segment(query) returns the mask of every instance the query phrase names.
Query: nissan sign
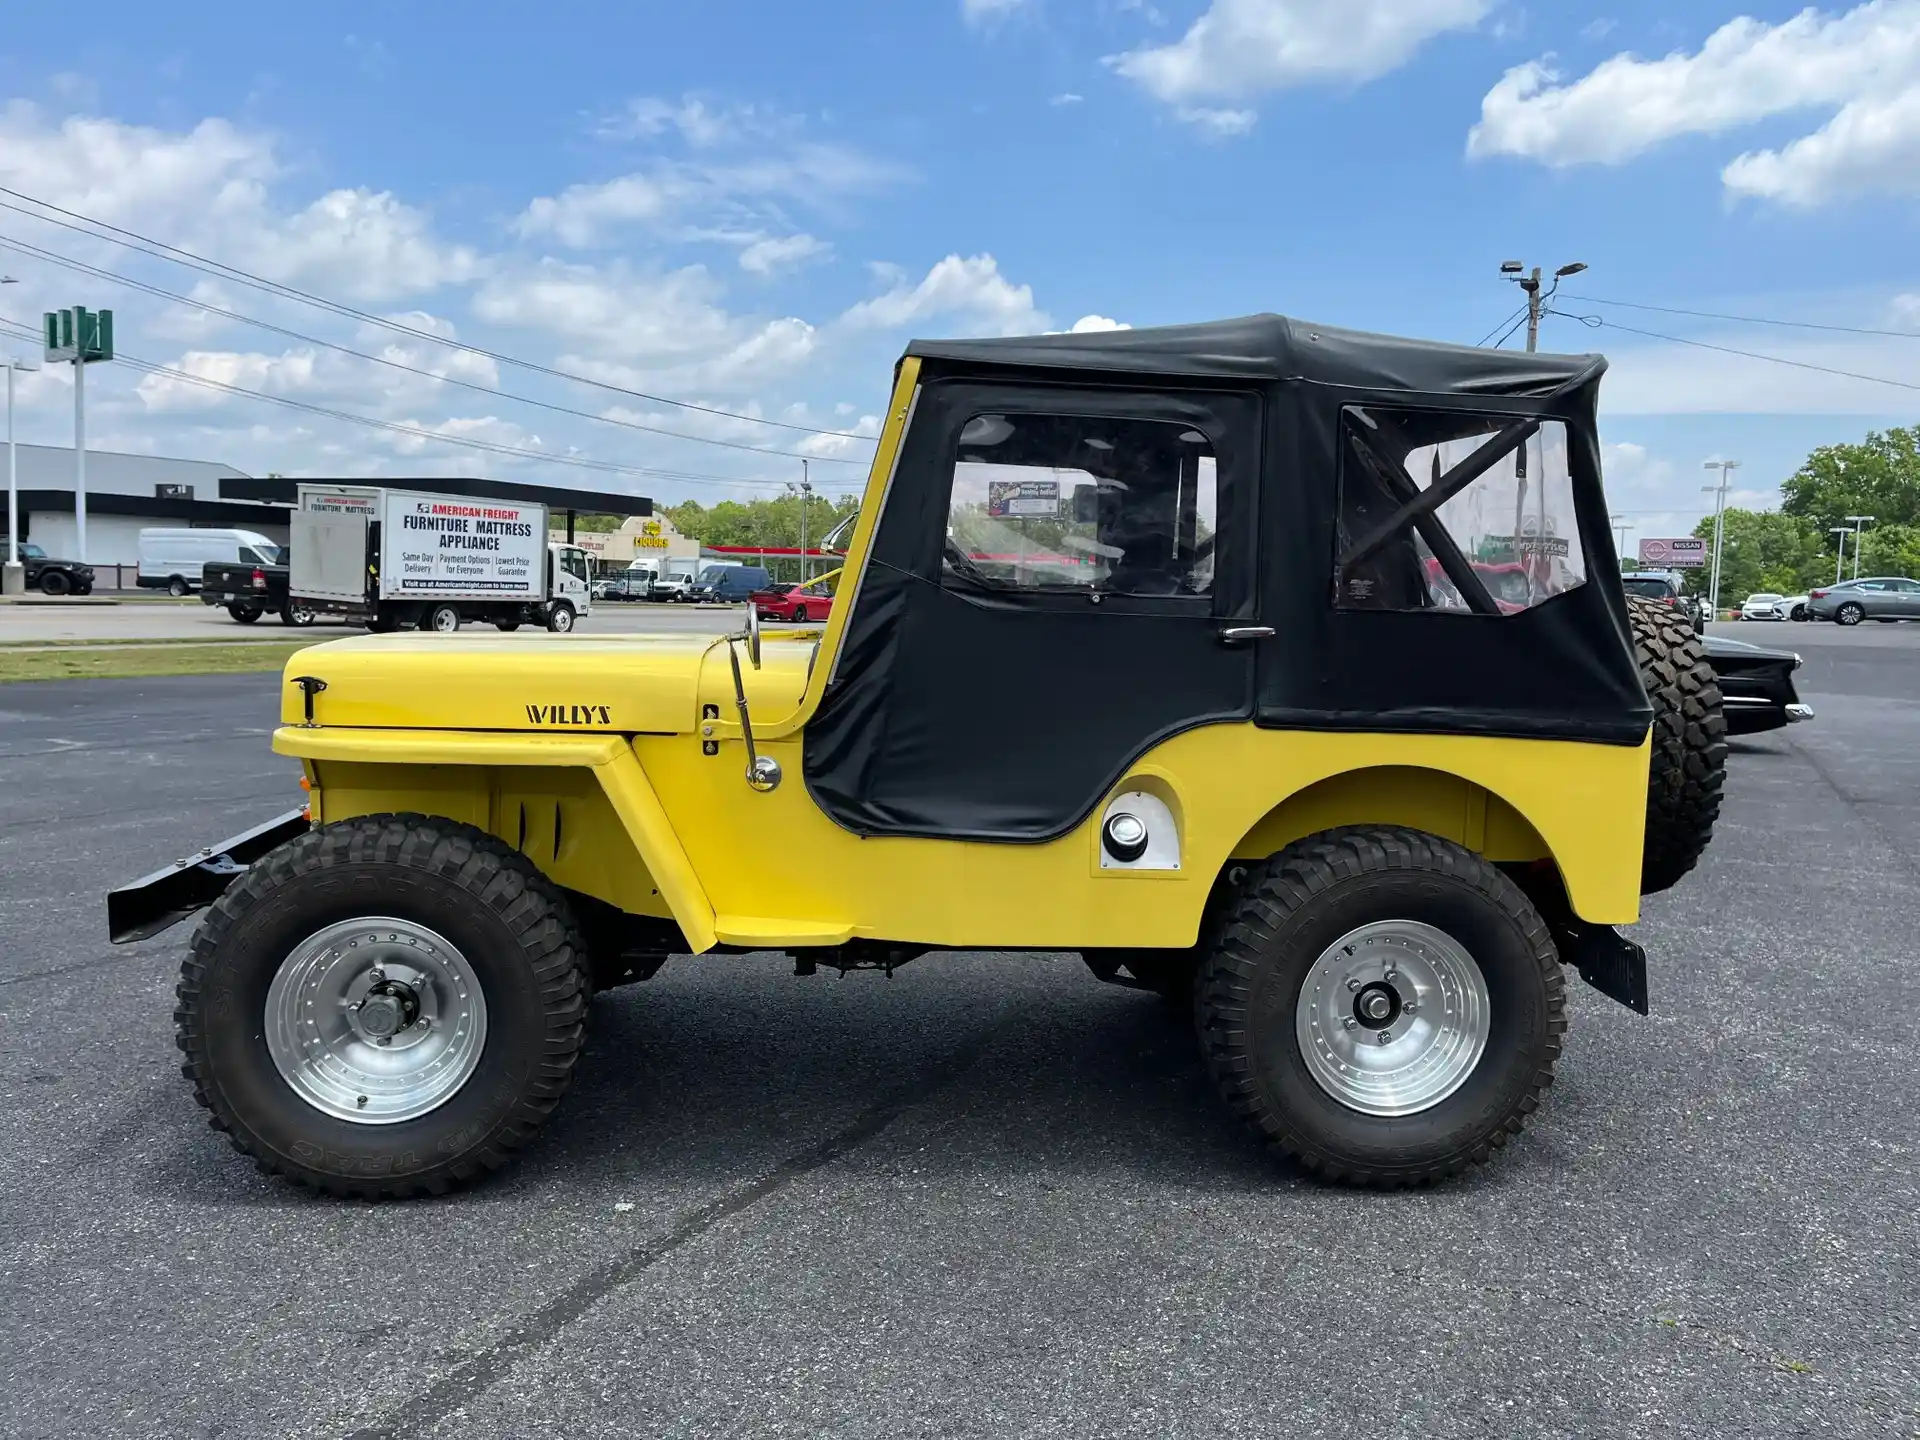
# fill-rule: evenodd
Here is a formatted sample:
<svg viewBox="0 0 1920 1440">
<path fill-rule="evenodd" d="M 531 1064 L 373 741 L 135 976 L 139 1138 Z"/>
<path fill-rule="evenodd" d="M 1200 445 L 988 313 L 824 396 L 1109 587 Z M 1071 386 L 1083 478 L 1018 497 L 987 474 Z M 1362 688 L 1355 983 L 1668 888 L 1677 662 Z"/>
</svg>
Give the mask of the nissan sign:
<svg viewBox="0 0 1920 1440">
<path fill-rule="evenodd" d="M 1638 545 L 1639 559 L 1642 565 L 1654 568 L 1671 569 L 1703 568 L 1706 564 L 1706 541 L 1698 538 L 1676 538 L 1672 539 L 1641 539 Z"/>
</svg>

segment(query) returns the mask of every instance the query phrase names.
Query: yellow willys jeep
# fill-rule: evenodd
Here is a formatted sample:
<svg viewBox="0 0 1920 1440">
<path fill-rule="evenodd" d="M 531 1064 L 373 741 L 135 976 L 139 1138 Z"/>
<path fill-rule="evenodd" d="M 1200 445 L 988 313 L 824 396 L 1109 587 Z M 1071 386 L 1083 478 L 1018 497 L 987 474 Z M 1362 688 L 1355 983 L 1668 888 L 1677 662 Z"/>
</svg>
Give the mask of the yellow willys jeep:
<svg viewBox="0 0 1920 1440">
<path fill-rule="evenodd" d="M 1644 1013 L 1645 955 L 1614 930 L 1695 864 L 1717 815 L 1725 750 L 1719 696 L 1694 633 L 1668 611 L 1631 606 L 1618 581 L 1594 426 L 1602 359 L 1495 353 L 1260 318 L 1085 336 L 914 343 L 901 363 L 825 634 L 759 630 L 750 606 L 733 636 L 379 636 L 322 644 L 290 661 L 275 750 L 302 760 L 310 807 L 218 844 L 109 897 L 114 938 L 140 939 L 207 905 L 177 987 L 183 1068 L 217 1127 L 267 1168 L 328 1192 L 372 1198 L 440 1191 L 498 1168 L 531 1139 L 569 1087 L 594 990 L 650 977 L 668 955 L 789 951 L 797 970 L 881 968 L 955 949 L 1077 952 L 1099 978 L 1158 990 L 1192 1013 L 1205 1061 L 1230 1106 L 1269 1144 L 1333 1180 L 1386 1186 L 1430 1181 L 1486 1159 L 1518 1131 L 1549 1085 L 1567 1024 L 1563 966 Z"/>
</svg>

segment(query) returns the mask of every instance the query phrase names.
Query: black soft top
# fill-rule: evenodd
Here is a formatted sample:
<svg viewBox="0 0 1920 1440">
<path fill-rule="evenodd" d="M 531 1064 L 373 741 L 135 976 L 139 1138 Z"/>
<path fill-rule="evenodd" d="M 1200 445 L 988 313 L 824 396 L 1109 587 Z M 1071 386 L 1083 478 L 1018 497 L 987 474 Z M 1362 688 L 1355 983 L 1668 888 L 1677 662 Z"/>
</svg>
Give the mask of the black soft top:
<svg viewBox="0 0 1920 1440">
<path fill-rule="evenodd" d="M 1548 394 L 1576 380 L 1598 378 L 1606 363 L 1596 355 L 1533 354 L 1395 337 L 1320 325 L 1271 313 L 1204 323 L 1110 331 L 969 340 L 913 340 L 906 355 L 962 365 L 1144 374 L 1244 381 L 1301 381 L 1332 385 L 1466 395 L 1521 396 Z"/>
</svg>

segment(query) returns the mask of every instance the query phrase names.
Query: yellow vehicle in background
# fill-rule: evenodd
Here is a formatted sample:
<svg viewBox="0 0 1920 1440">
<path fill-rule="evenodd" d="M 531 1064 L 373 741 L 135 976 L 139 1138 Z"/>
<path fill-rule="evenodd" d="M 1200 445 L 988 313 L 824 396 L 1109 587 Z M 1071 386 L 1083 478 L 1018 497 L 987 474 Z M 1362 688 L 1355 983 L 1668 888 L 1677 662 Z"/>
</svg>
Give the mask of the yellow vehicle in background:
<svg viewBox="0 0 1920 1440">
<path fill-rule="evenodd" d="M 140 939 L 209 904 L 183 966 L 176 1021 L 187 1074 L 218 1128 L 269 1169 L 330 1193 L 371 1198 L 440 1191 L 504 1165 L 569 1088 L 594 990 L 650 977 L 668 956 L 783 950 L 799 972 L 882 968 L 955 949 L 1077 952 L 1100 979 L 1155 989 L 1192 1011 L 1208 1069 L 1255 1135 L 1331 1179 L 1385 1186 L 1432 1181 L 1484 1160 L 1519 1130 L 1550 1082 L 1568 1021 L 1563 966 L 1644 1013 L 1645 955 L 1613 928 L 1637 920 L 1641 894 L 1679 881 L 1709 841 L 1726 753 L 1718 692 L 1692 629 L 1624 596 L 1612 547 L 1594 422 L 1602 359 L 1512 354 L 1372 336 L 1264 316 L 1206 325 L 1003 340 L 914 343 L 903 358 L 826 630 L 762 632 L 752 606 L 732 636 L 375 636 L 311 647 L 290 662 L 275 749 L 302 761 L 310 806 L 113 893 L 108 916 L 116 940 Z"/>
</svg>

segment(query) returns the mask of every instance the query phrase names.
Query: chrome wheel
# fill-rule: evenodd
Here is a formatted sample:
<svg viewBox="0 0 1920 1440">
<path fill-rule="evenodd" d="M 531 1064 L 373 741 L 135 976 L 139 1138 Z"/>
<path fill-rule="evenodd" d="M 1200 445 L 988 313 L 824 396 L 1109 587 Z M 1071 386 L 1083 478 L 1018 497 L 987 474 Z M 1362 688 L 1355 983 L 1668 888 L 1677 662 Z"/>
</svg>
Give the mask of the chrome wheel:
<svg viewBox="0 0 1920 1440">
<path fill-rule="evenodd" d="M 1471 953 L 1441 929 L 1412 920 L 1386 920 L 1362 926 L 1343 936 L 1320 955 L 1303 981 L 1296 1007 L 1296 1037 L 1307 1068 L 1320 1087 L 1346 1107 L 1365 1114 L 1387 1117 L 1410 1115 L 1439 1104 L 1464 1083 L 1486 1050 L 1491 1018 L 1487 985 Z"/>
<path fill-rule="evenodd" d="M 279 1073 L 302 1100 L 335 1118 L 365 1124 L 396 1124 L 428 1113 L 454 1095 L 476 1070 L 486 1040 L 487 1006 L 475 972 L 460 951 L 435 932 L 409 921 L 374 915 L 332 925 L 303 941 L 281 964 L 269 987 L 264 1015 L 268 1051 Z"/>
</svg>

